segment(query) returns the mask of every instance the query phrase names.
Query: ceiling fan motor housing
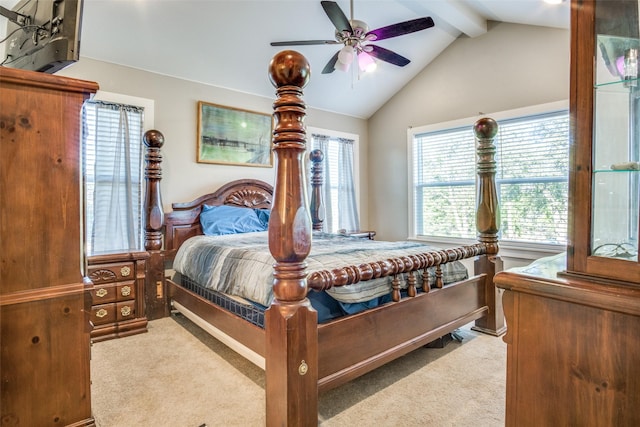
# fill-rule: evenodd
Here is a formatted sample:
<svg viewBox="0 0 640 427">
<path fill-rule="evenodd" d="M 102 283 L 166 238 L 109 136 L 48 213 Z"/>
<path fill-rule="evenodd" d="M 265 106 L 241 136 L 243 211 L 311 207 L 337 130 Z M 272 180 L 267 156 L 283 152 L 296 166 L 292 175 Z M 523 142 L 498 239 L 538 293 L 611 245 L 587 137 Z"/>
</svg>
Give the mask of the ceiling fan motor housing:
<svg viewBox="0 0 640 427">
<path fill-rule="evenodd" d="M 335 36 L 336 40 L 346 46 L 351 46 L 358 52 L 364 51 L 364 47 L 363 43 L 371 41 L 375 39 L 374 35 L 366 36 L 369 31 L 369 26 L 364 21 L 356 20 L 350 20 L 351 27 L 353 31 L 352 33 L 347 30 L 340 31 L 336 29 Z"/>
</svg>

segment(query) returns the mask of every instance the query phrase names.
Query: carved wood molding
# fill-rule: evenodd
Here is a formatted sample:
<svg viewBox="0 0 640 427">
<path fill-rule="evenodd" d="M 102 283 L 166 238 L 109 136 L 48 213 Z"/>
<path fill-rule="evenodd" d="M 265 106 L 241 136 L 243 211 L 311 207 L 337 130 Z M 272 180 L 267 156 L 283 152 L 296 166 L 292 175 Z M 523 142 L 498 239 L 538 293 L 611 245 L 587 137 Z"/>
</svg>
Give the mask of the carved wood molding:
<svg viewBox="0 0 640 427">
<path fill-rule="evenodd" d="M 271 205 L 271 194 L 266 192 L 253 189 L 242 189 L 228 195 L 223 203 L 226 205 L 236 205 L 236 206 L 252 208 L 262 205 Z"/>
<path fill-rule="evenodd" d="M 92 282 L 96 283 L 99 282 L 110 281 L 114 281 L 117 279 L 117 275 L 113 271 L 106 269 L 100 269 L 92 272 L 89 276 Z"/>
</svg>

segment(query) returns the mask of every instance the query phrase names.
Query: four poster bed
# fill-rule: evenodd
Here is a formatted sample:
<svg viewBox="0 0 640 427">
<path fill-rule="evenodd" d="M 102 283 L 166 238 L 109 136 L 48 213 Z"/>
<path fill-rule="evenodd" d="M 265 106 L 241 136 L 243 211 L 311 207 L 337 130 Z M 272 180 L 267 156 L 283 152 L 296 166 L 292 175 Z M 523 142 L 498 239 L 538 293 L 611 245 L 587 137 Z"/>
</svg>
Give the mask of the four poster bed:
<svg viewBox="0 0 640 427">
<path fill-rule="evenodd" d="M 473 126 L 478 143 L 478 207 L 477 218 L 479 243 L 440 251 L 410 242 L 377 242 L 353 237 L 329 235 L 319 232 L 323 216 L 320 196 L 322 154 L 316 151 L 309 156 L 312 164 L 310 209 L 307 204 L 304 175 L 305 144 L 303 88 L 309 80 L 309 66 L 304 57 L 295 51 L 283 51 L 274 57 L 268 70 L 275 88 L 273 148 L 276 156 L 275 188 L 264 182 L 250 179 L 234 181 L 189 203 L 173 203 L 173 211 L 163 215 L 159 189 L 162 136 L 157 130 L 146 133 L 147 154 L 146 247 L 150 254 L 147 277 L 157 286 L 156 299 L 163 300 L 164 262 L 172 260 L 177 273 L 167 279 L 166 300 L 179 311 L 266 370 L 266 419 L 268 425 L 317 425 L 317 393 L 349 381 L 475 320 L 475 329 L 495 335 L 505 332 L 503 313 L 492 276 L 501 268 L 497 243 L 498 221 L 493 138 L 498 128 L 492 119 L 481 119 Z M 241 223 L 241 235 L 209 230 L 229 211 L 252 217 L 249 225 Z M 474 273 L 470 276 L 459 260 L 475 257 Z M 243 276 L 227 276 L 239 270 L 232 258 L 251 269 Z M 147 308 L 156 309 L 159 301 L 147 300 Z M 339 258 L 343 265 L 328 263 Z M 267 231 L 260 231 L 256 218 Z M 251 251 L 262 248 L 262 255 Z"/>
</svg>

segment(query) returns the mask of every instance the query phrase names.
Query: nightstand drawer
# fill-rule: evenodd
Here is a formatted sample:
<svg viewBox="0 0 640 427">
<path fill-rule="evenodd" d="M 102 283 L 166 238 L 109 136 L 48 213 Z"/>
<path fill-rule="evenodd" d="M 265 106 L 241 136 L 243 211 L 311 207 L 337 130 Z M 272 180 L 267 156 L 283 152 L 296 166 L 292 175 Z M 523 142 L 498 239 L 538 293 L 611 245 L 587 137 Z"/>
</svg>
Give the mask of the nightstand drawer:
<svg viewBox="0 0 640 427">
<path fill-rule="evenodd" d="M 130 262 L 125 263 L 103 264 L 89 267 L 89 277 L 94 284 L 95 285 L 106 283 L 110 283 L 125 280 L 130 280 L 134 278 L 134 263 Z"/>
<path fill-rule="evenodd" d="M 126 301 L 120 302 L 116 304 L 116 320 L 121 321 L 131 319 L 135 317 L 135 300 Z"/>
<path fill-rule="evenodd" d="M 112 285 L 102 285 L 98 286 L 94 286 L 93 290 L 90 291 L 92 299 L 92 305 L 104 304 L 114 302 L 116 301 L 117 295 L 116 290 L 117 292 L 116 286 Z"/>
<path fill-rule="evenodd" d="M 91 292 L 92 300 L 92 305 L 103 304 L 119 301 L 131 300 L 136 298 L 136 290 L 135 281 L 129 281 L 116 284 L 109 284 L 94 286 L 94 288 Z"/>
<path fill-rule="evenodd" d="M 117 285 L 116 290 L 116 297 L 117 301 L 131 300 L 136 298 L 136 290 L 134 281 L 125 282 Z"/>
<path fill-rule="evenodd" d="M 97 305 L 92 307 L 91 316 L 91 321 L 94 325 L 98 325 L 115 322 L 116 320 L 116 306 L 115 302 L 110 304 L 105 304 Z"/>
</svg>

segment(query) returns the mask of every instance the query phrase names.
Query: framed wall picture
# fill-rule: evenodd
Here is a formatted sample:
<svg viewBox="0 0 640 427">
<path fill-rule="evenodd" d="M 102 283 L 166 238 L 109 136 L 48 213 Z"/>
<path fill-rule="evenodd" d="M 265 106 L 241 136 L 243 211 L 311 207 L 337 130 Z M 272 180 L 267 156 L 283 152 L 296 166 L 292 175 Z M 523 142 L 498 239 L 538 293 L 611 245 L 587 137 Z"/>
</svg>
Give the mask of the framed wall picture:
<svg viewBox="0 0 640 427">
<path fill-rule="evenodd" d="M 272 141 L 272 115 L 250 111 L 198 101 L 197 162 L 262 167 L 273 167 L 273 158 L 271 149 Z"/>
</svg>

